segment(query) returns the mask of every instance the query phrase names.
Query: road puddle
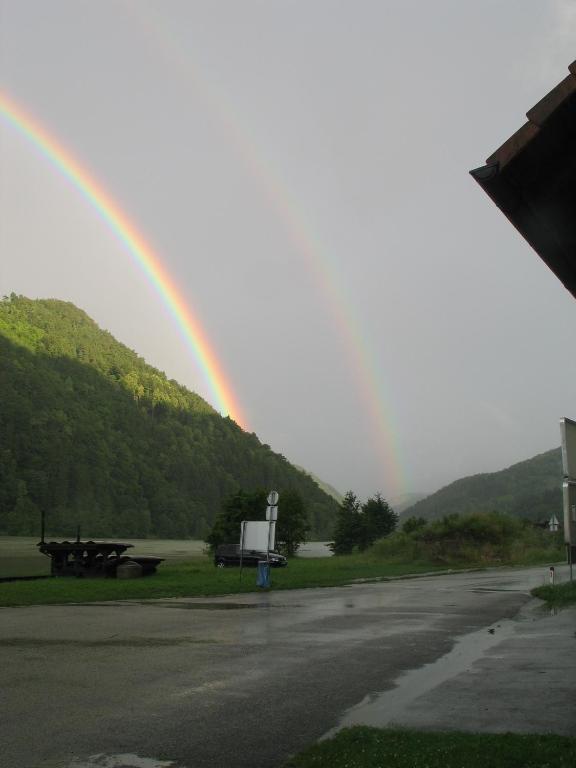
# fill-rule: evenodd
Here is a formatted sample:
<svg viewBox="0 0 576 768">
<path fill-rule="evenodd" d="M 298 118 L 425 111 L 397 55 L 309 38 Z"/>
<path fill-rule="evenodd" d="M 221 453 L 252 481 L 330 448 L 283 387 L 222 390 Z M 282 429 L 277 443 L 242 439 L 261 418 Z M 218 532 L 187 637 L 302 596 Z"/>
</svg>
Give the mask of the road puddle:
<svg viewBox="0 0 576 768">
<path fill-rule="evenodd" d="M 96 754 L 84 759 L 76 760 L 69 764 L 68 768 L 186 768 L 180 764 L 178 765 L 173 761 L 159 760 L 155 758 L 142 757 L 132 754 L 118 754 L 114 755 Z"/>
<path fill-rule="evenodd" d="M 565 605 L 552 605 L 545 603 L 537 607 L 534 612 L 538 617 L 557 616 L 565 610 L 571 606 Z"/>
<path fill-rule="evenodd" d="M 357 705 L 346 712 L 338 725 L 326 734 L 323 739 L 329 738 L 342 728 L 358 725 L 381 727 L 394 724 L 401 724 L 403 714 L 416 699 L 432 690 L 442 683 L 466 671 L 491 648 L 513 634 L 516 623 L 512 620 L 501 620 L 495 624 L 476 632 L 464 636 L 458 640 L 451 651 L 434 662 L 403 674 L 397 679 L 395 688 L 382 692 L 369 694 Z"/>
<path fill-rule="evenodd" d="M 29 648 L 33 649 L 62 646 L 92 648 L 106 648 L 110 647 L 127 648 L 144 648 L 167 647 L 194 644 L 209 644 L 219 642 L 215 639 L 195 638 L 189 636 L 164 638 L 160 637 L 127 637 L 111 636 L 113 637 L 91 640 L 67 638 L 12 638 L 0 639 L 0 647 Z"/>
<path fill-rule="evenodd" d="M 139 604 L 149 606 L 151 605 L 166 608 L 174 608 L 190 610 L 215 610 L 213 611 L 221 610 L 225 611 L 232 610 L 240 610 L 261 607 L 257 604 L 228 602 L 220 602 L 206 603 L 165 600 L 163 601 L 143 601 Z"/>
<path fill-rule="evenodd" d="M 519 592 L 526 593 L 526 590 L 518 588 L 510 587 L 480 587 L 469 590 L 474 593 L 489 593 L 512 592 Z"/>
<path fill-rule="evenodd" d="M 298 604 L 286 604 L 272 603 L 268 601 L 264 602 L 243 603 L 231 602 L 207 602 L 203 603 L 188 601 L 176 601 L 167 599 L 159 601 L 142 601 L 138 604 L 146 606 L 156 606 L 164 608 L 173 608 L 185 610 L 225 611 L 251 609 L 274 609 L 283 608 L 296 609 L 304 607 Z"/>
</svg>

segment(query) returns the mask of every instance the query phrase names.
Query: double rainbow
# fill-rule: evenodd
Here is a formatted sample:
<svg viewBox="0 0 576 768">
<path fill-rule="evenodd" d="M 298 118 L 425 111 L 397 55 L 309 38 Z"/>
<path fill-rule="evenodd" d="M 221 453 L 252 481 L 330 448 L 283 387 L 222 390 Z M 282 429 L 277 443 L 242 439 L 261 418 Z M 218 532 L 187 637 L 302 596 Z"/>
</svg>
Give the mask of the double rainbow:
<svg viewBox="0 0 576 768">
<path fill-rule="evenodd" d="M 0 116 L 30 142 L 81 194 L 98 214 L 121 243 L 137 265 L 141 268 L 163 302 L 174 321 L 182 338 L 194 357 L 207 383 L 217 409 L 224 415 L 228 415 L 244 428 L 246 424 L 243 413 L 216 353 L 197 317 L 186 302 L 162 263 L 145 237 L 94 177 L 40 125 L 4 94 L 0 91 Z"/>
<path fill-rule="evenodd" d="M 346 285 L 346 275 L 332 255 L 330 246 L 321 237 L 307 217 L 297 194 L 293 194 L 287 181 L 264 155 L 250 133 L 243 128 L 238 111 L 229 101 L 221 97 L 192 59 L 189 48 L 185 48 L 178 42 L 179 38 L 159 3 L 154 6 L 134 0 L 125 0 L 123 9 L 140 28 L 145 42 L 156 50 L 171 66 L 173 72 L 180 73 L 188 87 L 192 86 L 194 94 L 219 122 L 230 145 L 247 172 L 260 184 L 266 204 L 282 224 L 286 236 L 302 259 L 302 265 L 317 285 L 318 292 L 330 314 L 349 361 L 349 369 L 354 375 L 369 424 L 367 438 L 373 445 L 375 454 L 379 455 L 382 478 L 387 495 L 404 493 L 408 485 L 393 408 L 385 368 L 385 356 L 371 339 L 372 334 L 363 324 Z"/>
</svg>

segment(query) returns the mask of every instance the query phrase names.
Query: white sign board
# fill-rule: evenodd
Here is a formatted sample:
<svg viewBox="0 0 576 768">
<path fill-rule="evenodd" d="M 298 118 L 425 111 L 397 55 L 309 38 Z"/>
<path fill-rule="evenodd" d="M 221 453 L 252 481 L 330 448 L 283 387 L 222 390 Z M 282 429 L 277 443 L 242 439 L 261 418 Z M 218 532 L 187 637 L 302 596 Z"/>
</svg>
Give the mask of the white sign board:
<svg viewBox="0 0 576 768">
<path fill-rule="evenodd" d="M 278 503 L 279 497 L 279 493 L 276 491 L 272 490 L 268 495 L 267 500 L 268 504 L 272 506 L 276 506 Z"/>
<path fill-rule="evenodd" d="M 267 521 L 243 521 L 241 524 L 241 532 L 240 547 L 246 550 L 254 550 L 265 553 L 269 550 L 273 550 L 275 542 L 275 523 Z"/>
<path fill-rule="evenodd" d="M 278 507 L 276 506 L 268 506 L 266 512 L 266 520 L 269 521 L 277 521 L 278 513 Z"/>
<path fill-rule="evenodd" d="M 566 479 L 576 480 L 576 422 L 567 418 L 562 418 L 560 422 L 562 445 L 563 474 Z"/>
</svg>

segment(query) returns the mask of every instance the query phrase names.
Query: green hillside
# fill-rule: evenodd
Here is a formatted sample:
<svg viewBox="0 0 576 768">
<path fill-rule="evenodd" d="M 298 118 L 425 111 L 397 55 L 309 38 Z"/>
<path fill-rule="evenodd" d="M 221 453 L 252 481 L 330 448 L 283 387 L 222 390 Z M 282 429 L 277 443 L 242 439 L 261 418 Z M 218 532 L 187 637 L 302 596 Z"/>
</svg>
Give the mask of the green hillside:
<svg viewBox="0 0 576 768">
<path fill-rule="evenodd" d="M 454 482 L 404 510 L 401 516 L 403 520 L 416 516 L 428 519 L 433 519 L 456 513 L 467 514 L 478 512 L 498 511 L 534 521 L 548 520 L 553 513 L 561 520 L 562 513 L 562 464 L 560 448 L 551 450 L 498 472 L 473 475 Z"/>
<path fill-rule="evenodd" d="M 46 509 L 50 533 L 74 534 L 79 523 L 85 536 L 108 536 L 205 537 L 224 498 L 239 489 L 295 489 L 304 498 L 315 536 L 330 537 L 337 504 L 308 475 L 295 469 L 289 462 L 228 418 L 223 418 L 203 399 L 167 377 L 100 328 L 87 315 L 72 304 L 54 300 L 32 300 L 13 295 L 0 301 L 0 533 L 27 535 L 38 532 L 40 509 Z"/>
</svg>

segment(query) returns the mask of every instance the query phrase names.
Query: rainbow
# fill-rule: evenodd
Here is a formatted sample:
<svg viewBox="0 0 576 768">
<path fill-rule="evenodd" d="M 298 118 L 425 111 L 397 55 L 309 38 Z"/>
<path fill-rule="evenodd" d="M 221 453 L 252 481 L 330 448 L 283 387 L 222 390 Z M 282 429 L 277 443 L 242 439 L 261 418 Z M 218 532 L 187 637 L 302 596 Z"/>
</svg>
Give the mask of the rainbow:
<svg viewBox="0 0 576 768">
<path fill-rule="evenodd" d="M 350 298 L 344 273 L 331 254 L 331 247 L 316 234 L 314 226 L 309 222 L 295 194 L 241 125 L 238 113 L 205 81 L 199 68 L 194 65 L 188 50 L 181 47 L 165 16 L 161 11 L 154 12 L 145 4 L 125 0 L 124 9 L 139 26 L 149 46 L 153 46 L 193 87 L 203 103 L 218 119 L 243 166 L 262 188 L 266 202 L 283 226 L 286 236 L 302 259 L 303 265 L 313 279 L 335 326 L 348 356 L 350 370 L 354 376 L 370 427 L 366 440 L 370 440 L 379 459 L 386 495 L 400 495 L 409 488 L 401 452 L 398 432 L 393 412 L 382 352 L 377 349 Z"/>
<path fill-rule="evenodd" d="M 167 270 L 141 232 L 94 177 L 40 125 L 4 94 L 0 91 L 0 116 L 21 135 L 25 137 L 80 193 L 106 224 L 145 275 L 166 307 L 184 341 L 200 368 L 214 399 L 216 407 L 223 415 L 229 415 L 241 426 L 245 427 L 245 418 L 211 343 L 197 318 L 184 299 Z"/>
</svg>

